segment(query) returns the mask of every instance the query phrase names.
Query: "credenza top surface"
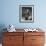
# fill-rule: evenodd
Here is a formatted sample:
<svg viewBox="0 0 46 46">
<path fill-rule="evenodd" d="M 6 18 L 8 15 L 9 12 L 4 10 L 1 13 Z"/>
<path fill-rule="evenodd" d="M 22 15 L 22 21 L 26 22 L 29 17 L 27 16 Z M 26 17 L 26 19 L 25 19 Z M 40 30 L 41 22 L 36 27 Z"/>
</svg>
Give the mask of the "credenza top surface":
<svg viewBox="0 0 46 46">
<path fill-rule="evenodd" d="M 17 32 L 23 32 L 28 33 L 23 29 L 15 29 L 17 30 L 13 33 Z M 31 33 L 35 33 L 38 32 L 36 33 L 43 32 L 44 34 L 44 31 L 38 30 L 40 31 L 35 31 L 31 32 L 33 31 L 27 31 Z M 12 33 L 14 32 L 10 32 Z M 7 30 L 7 32 L 8 32 L 8 31 Z"/>
</svg>

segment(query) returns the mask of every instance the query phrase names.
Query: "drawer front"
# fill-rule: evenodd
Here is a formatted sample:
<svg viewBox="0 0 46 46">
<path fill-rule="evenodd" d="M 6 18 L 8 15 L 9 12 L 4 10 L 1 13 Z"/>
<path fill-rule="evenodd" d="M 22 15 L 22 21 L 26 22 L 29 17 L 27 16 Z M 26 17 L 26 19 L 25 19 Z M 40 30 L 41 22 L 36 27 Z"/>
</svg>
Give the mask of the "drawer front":
<svg viewBox="0 0 46 46">
<path fill-rule="evenodd" d="M 44 46 L 44 44 L 32 44 L 32 46 Z"/>
<path fill-rule="evenodd" d="M 31 41 L 32 37 L 28 36 L 24 36 L 24 46 L 31 46 L 32 42 L 32 39 Z"/>
<path fill-rule="evenodd" d="M 3 39 L 3 43 L 7 43 L 5 44 L 17 42 L 19 41 L 19 42 L 23 41 L 23 36 L 4 36 Z"/>
<path fill-rule="evenodd" d="M 4 32 L 3 35 L 6 36 L 23 36 L 23 32 Z"/>
<path fill-rule="evenodd" d="M 32 44 L 44 44 L 44 36 L 32 36 Z"/>
<path fill-rule="evenodd" d="M 26 32 L 25 31 L 24 36 L 32 36 L 30 35 L 35 36 L 42 36 L 40 35 L 44 36 L 46 34 L 43 32 Z"/>
<path fill-rule="evenodd" d="M 23 46 L 23 44 L 2 44 L 2 46 Z"/>
</svg>

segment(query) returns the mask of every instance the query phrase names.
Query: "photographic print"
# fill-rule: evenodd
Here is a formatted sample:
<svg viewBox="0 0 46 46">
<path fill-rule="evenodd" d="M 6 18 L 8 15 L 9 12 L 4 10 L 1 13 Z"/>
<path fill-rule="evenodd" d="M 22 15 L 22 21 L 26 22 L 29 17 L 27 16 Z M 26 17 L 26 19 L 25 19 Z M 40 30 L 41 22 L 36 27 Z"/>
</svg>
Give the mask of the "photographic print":
<svg viewBox="0 0 46 46">
<path fill-rule="evenodd" d="M 34 5 L 20 5 L 19 10 L 19 21 L 21 22 L 25 22 L 23 23 L 28 22 L 34 22 Z"/>
</svg>

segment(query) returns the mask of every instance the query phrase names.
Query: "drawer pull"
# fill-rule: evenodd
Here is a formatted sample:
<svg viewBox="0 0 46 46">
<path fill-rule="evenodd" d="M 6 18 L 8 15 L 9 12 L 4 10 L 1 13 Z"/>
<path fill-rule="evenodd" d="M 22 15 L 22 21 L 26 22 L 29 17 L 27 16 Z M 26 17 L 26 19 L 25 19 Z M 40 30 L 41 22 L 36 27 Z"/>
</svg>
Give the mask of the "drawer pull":
<svg viewBox="0 0 46 46">
<path fill-rule="evenodd" d="M 13 38 L 9 38 L 9 40 L 13 40 Z"/>
<path fill-rule="evenodd" d="M 11 38 L 8 39 L 13 40 Z"/>
<path fill-rule="evenodd" d="M 31 40 L 35 40 L 37 39 L 33 39 Z"/>
</svg>

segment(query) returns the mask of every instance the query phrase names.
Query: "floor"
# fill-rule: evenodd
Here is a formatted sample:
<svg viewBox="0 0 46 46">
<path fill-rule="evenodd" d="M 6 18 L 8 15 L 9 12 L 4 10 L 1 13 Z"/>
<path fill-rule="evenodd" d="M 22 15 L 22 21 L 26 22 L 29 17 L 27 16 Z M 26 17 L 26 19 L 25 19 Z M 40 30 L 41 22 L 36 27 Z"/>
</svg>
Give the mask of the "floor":
<svg viewBox="0 0 46 46">
<path fill-rule="evenodd" d="M 0 46 L 2 46 L 2 44 L 0 44 Z"/>
</svg>

